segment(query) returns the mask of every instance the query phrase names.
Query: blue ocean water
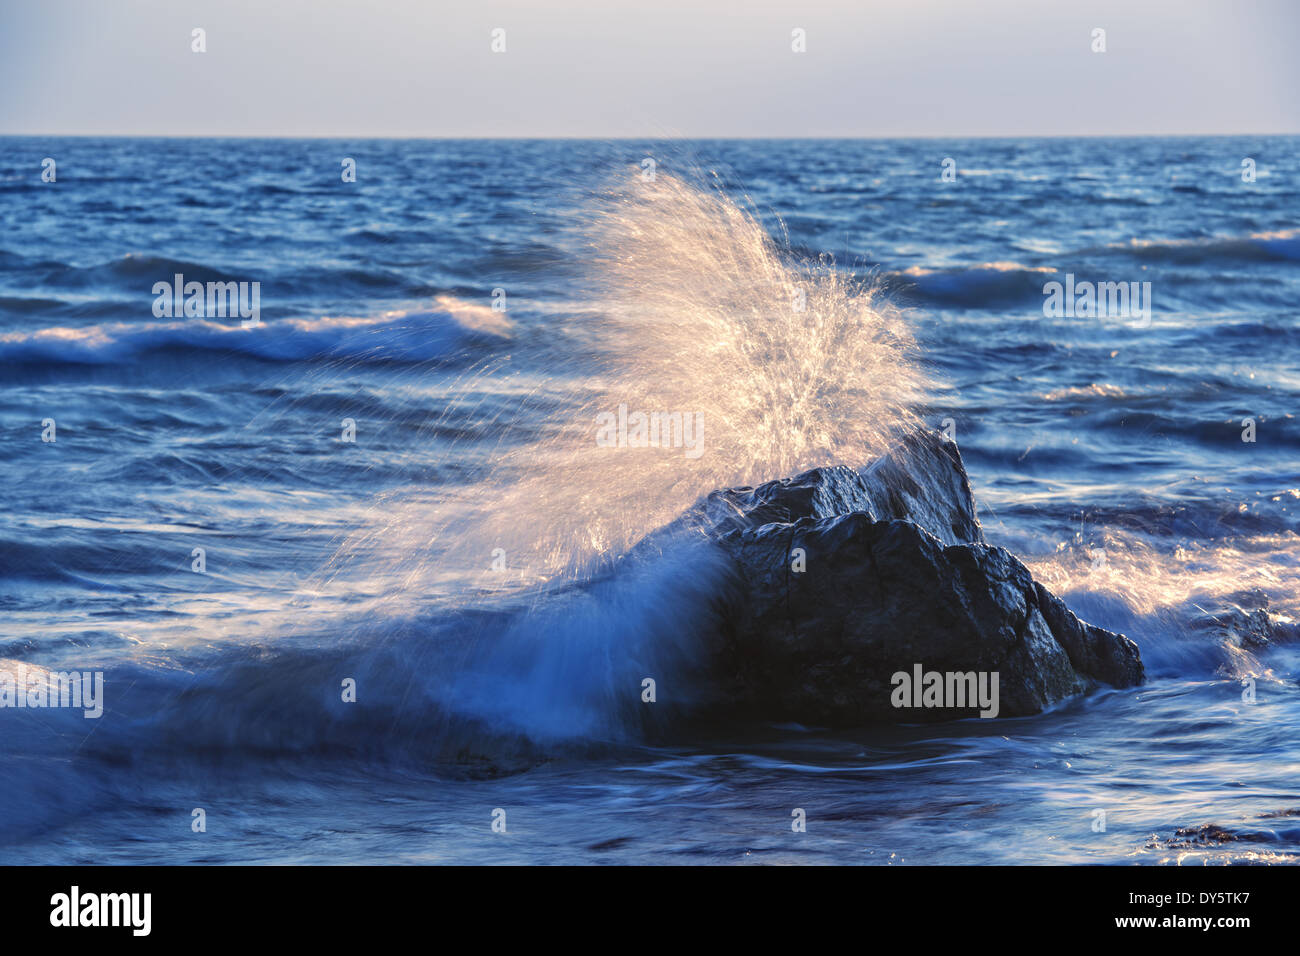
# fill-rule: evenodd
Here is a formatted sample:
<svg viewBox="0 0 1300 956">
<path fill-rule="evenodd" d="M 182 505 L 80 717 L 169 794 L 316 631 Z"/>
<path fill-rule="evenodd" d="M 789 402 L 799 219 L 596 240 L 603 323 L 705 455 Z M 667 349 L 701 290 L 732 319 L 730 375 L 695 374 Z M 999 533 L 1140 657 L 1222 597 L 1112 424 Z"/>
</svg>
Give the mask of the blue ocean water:
<svg viewBox="0 0 1300 956">
<path fill-rule="evenodd" d="M 640 142 L 0 139 L 0 485 L 0 666 L 104 672 L 104 712 L 0 709 L 0 862 L 832 862 L 837 863 L 1294 862 L 1300 849 L 1300 696 L 1294 647 L 1254 651 L 1223 623 L 1224 608 L 1268 606 L 1284 627 L 1296 612 L 1300 491 L 1300 138 Z M 663 683 L 672 732 L 642 719 L 640 675 L 688 675 L 710 568 L 700 554 L 672 554 L 660 569 L 575 599 L 562 589 L 720 483 L 764 480 L 833 456 L 862 465 L 906 386 L 919 420 L 956 435 L 989 539 L 1019 555 L 1086 620 L 1127 633 L 1142 648 L 1149 684 L 1074 700 L 1038 717 L 835 732 L 786 725 L 718 726 L 690 720 L 691 695 Z M 645 468 L 564 443 L 594 402 L 641 401 L 638 386 L 712 422 L 746 416 L 712 455 Z M 260 283 L 260 325 L 244 329 L 239 316 L 157 315 L 155 285 L 184 281 Z M 1145 316 L 1045 316 L 1044 284 L 1066 278 L 1150 288 Z M 823 278 L 811 312 L 840 318 L 843 338 L 780 339 L 789 304 L 760 291 L 799 275 L 805 261 Z M 886 311 L 915 339 L 905 364 L 867 334 Z M 785 395 L 791 368 L 815 393 Z M 791 809 L 806 810 L 807 833 L 791 831 Z M 874 289 L 869 309 L 848 278 Z"/>
</svg>

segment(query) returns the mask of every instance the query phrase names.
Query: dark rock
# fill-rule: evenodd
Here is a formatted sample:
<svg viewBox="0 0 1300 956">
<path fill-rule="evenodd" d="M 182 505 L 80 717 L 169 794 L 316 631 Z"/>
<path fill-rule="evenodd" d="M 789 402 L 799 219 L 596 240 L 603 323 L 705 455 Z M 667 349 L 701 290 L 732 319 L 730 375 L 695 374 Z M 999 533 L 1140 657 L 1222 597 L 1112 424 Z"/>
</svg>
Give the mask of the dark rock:
<svg viewBox="0 0 1300 956">
<path fill-rule="evenodd" d="M 723 663 L 731 705 L 764 718 L 830 725 L 972 717 L 970 709 L 893 707 L 894 674 L 912 674 L 917 664 L 926 671 L 998 674 L 999 716 L 1029 715 L 1102 682 L 1123 688 L 1141 683 L 1144 672 L 1136 646 L 1125 637 L 1080 621 L 1009 552 L 986 543 L 976 518 L 970 486 L 955 445 L 932 434 L 919 434 L 867 469 L 827 468 L 755 487 L 716 492 L 702 502 L 693 517 L 735 563 L 736 593 L 721 601 L 728 640 Z"/>
<path fill-rule="evenodd" d="M 1075 616 L 1062 601 L 1036 581 L 1034 585 L 1038 607 L 1053 635 L 1066 652 L 1075 670 L 1081 674 L 1117 688 L 1132 686 L 1142 683 L 1143 669 L 1137 647 L 1131 640 L 1108 630 L 1088 624 Z"/>
<path fill-rule="evenodd" d="M 755 488 L 739 488 L 713 492 L 697 507 L 707 525 L 716 533 L 772 523 L 790 523 L 801 518 L 823 518 L 861 512 L 874 521 L 893 518 L 909 520 L 927 531 L 943 544 L 984 543 L 969 482 L 956 445 L 929 433 L 913 433 L 904 438 L 899 448 L 865 467 L 857 470 L 842 466 L 813 469 L 794 478 L 774 480 Z"/>
</svg>

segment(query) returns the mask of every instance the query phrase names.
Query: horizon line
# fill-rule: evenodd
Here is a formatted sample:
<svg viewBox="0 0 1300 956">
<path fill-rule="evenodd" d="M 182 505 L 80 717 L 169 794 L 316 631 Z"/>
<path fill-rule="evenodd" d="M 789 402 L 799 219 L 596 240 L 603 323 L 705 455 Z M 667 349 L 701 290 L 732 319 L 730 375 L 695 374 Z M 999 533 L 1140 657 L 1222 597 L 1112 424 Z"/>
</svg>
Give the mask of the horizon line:
<svg viewBox="0 0 1300 956">
<path fill-rule="evenodd" d="M 483 141 L 680 141 L 703 140 L 734 141 L 804 141 L 813 140 L 836 141 L 939 139 L 1165 139 L 1199 137 L 1203 138 L 1300 137 L 1300 130 L 1287 132 L 1269 131 L 1222 133 L 1193 132 L 1159 133 L 938 134 L 934 133 L 882 135 L 867 134 L 849 135 L 666 135 L 660 134 L 626 135 L 437 135 L 411 134 L 273 134 L 125 133 L 1 132 L 0 138 L 143 139 L 246 140 L 342 140 Z"/>
</svg>

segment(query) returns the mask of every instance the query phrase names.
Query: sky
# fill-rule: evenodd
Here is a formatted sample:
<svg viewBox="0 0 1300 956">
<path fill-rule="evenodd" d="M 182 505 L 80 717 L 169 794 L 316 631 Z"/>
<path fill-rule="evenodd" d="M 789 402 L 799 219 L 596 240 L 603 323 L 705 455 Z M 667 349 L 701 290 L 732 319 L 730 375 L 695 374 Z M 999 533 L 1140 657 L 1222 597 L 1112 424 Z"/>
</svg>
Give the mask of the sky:
<svg viewBox="0 0 1300 956">
<path fill-rule="evenodd" d="M 800 137 L 1232 134 L 1300 132 L 1300 2 L 1296 0 L 980 0 L 796 0 L 517 0 L 213 0 L 0 0 L 0 134 L 408 137 Z M 192 52 L 193 29 L 205 30 L 206 53 Z M 1105 29 L 1105 52 L 1093 52 L 1095 29 Z M 493 30 L 504 30 L 504 52 L 493 52 Z M 795 29 L 804 31 L 806 51 L 793 51 Z"/>
</svg>

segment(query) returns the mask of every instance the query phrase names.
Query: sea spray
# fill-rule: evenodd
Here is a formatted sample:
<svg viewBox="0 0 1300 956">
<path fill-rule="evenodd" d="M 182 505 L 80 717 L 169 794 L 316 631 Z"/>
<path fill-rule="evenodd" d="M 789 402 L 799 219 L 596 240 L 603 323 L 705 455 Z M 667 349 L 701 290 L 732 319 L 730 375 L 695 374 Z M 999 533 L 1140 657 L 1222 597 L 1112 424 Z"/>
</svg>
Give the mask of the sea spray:
<svg viewBox="0 0 1300 956">
<path fill-rule="evenodd" d="M 589 290 L 556 339 L 540 341 L 515 320 L 520 361 L 468 370 L 447 403 L 461 411 L 484 401 L 483 376 L 492 376 L 496 396 L 513 377 L 516 406 L 484 408 L 484 435 L 500 435 L 498 450 L 469 483 L 473 495 L 405 493 L 388 497 L 373 511 L 375 522 L 352 535 L 326 573 L 342 574 L 357 554 L 388 555 L 386 613 L 395 616 L 417 608 L 510 608 L 514 623 L 474 631 L 454 673 L 438 676 L 447 707 L 496 728 L 517 728 L 535 738 L 620 739 L 707 699 L 710 690 L 694 679 L 715 631 L 710 600 L 725 585 L 726 569 L 683 526 L 661 536 L 632 563 L 619 558 L 714 489 L 750 485 L 827 464 L 864 465 L 917 425 L 912 410 L 925 388 L 905 315 L 879 299 L 873 286 L 824 260 L 802 261 L 773 241 L 753 210 L 720 190 L 661 173 L 649 183 L 633 173 L 594 203 L 596 223 L 587 230 Z M 563 390 L 540 385 L 526 368 L 532 362 L 573 371 Z M 647 440 L 601 441 L 623 413 L 633 434 L 641 414 Z M 540 422 L 522 442 L 509 432 L 513 421 Z M 657 682 L 658 701 L 648 705 L 638 696 L 646 678 Z"/>
<path fill-rule="evenodd" d="M 473 483 L 473 497 L 431 501 L 423 494 L 392 496 L 376 509 L 376 522 L 352 539 L 378 545 L 400 564 L 406 591 L 424 601 L 439 593 L 458 603 L 469 585 L 496 591 L 583 580 L 715 488 L 754 484 L 826 464 L 860 465 L 878 456 L 917 423 L 911 410 L 925 391 L 905 315 L 878 298 L 874 287 L 824 261 L 799 261 L 775 243 L 753 212 L 715 187 L 695 185 L 661 172 L 649 183 L 633 173 L 596 203 L 596 224 L 589 229 L 589 296 L 565 323 L 562 342 L 518 340 L 518 348 L 539 350 L 548 364 L 574 367 L 565 391 L 549 390 L 527 372 L 488 367 L 498 388 L 514 373 L 516 406 L 484 409 L 484 429 L 502 435 L 501 446 Z M 610 419 L 625 407 L 646 419 L 646 441 L 606 441 Z M 446 398 L 458 410 L 485 401 L 481 379 L 467 373 L 461 392 Z M 523 443 L 506 434 L 515 420 L 540 421 Z M 702 430 L 704 440 L 687 446 L 676 419 Z M 648 428 L 667 419 L 669 440 L 650 441 Z"/>
<path fill-rule="evenodd" d="M 1138 643 L 1149 670 L 1157 674 L 1185 674 L 1192 671 L 1213 672 L 1235 677 L 1261 674 L 1265 669 L 1242 627 L 1252 609 L 1265 616 L 1276 639 L 1287 640 L 1300 631 L 1295 621 L 1300 617 L 1300 568 L 1295 557 L 1300 540 L 1292 530 L 1265 534 L 1223 534 L 1218 538 L 1184 539 L 1171 548 L 1155 527 L 1081 529 L 1073 541 L 1061 542 L 1053 553 L 1026 556 L 1025 563 L 1042 583 L 1062 596 L 1082 617 L 1097 625 L 1122 631 Z"/>
</svg>

